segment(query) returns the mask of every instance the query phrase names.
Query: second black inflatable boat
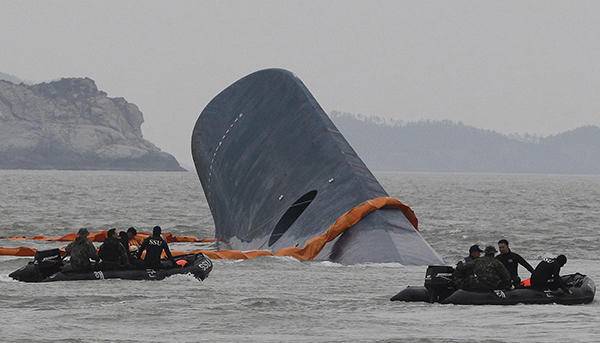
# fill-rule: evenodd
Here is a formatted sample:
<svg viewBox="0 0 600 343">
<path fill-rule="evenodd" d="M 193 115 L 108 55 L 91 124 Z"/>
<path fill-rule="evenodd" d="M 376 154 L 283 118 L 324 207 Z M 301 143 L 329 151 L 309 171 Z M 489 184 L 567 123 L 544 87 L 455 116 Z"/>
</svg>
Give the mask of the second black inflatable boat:
<svg viewBox="0 0 600 343">
<path fill-rule="evenodd" d="M 501 290 L 474 292 L 455 288 L 452 281 L 452 267 L 444 266 L 429 266 L 426 273 L 425 286 L 409 286 L 391 298 L 391 301 L 420 302 L 437 302 L 443 304 L 472 305 L 503 305 L 526 304 L 548 304 L 553 303 L 569 305 L 591 303 L 594 299 L 596 288 L 592 279 L 585 275 L 577 273 L 562 276 L 562 280 L 568 287 L 571 294 L 560 291 L 543 290 L 543 291 L 530 288 L 519 288 L 511 290 Z"/>
<path fill-rule="evenodd" d="M 33 261 L 8 275 L 15 280 L 26 282 L 41 282 L 64 281 L 117 279 L 134 280 L 161 280 L 173 275 L 180 274 L 190 274 L 200 280 L 204 280 L 208 276 L 211 271 L 213 266 L 212 261 L 202 254 L 194 254 L 175 257 L 175 262 L 182 261 L 173 265 L 165 266 L 167 268 L 155 269 L 140 269 L 96 270 L 88 272 L 69 272 L 69 265 L 63 262 L 58 249 L 43 251 L 39 251 L 36 255 Z"/>
</svg>

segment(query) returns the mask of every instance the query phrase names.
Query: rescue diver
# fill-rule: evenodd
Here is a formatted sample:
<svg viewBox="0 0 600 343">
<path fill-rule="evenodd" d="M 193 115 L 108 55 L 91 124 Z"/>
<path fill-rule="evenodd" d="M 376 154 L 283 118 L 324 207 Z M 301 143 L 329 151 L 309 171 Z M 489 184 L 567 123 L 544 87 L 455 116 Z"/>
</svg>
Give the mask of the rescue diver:
<svg viewBox="0 0 600 343">
<path fill-rule="evenodd" d="M 468 290 L 479 291 L 484 291 L 506 289 L 511 289 L 511 280 L 510 275 L 502 263 L 495 259 L 494 256 L 497 251 L 494 246 L 487 246 L 484 251 L 485 256 L 477 258 L 472 262 L 467 263 L 467 265 L 473 265 L 467 269 L 472 273 L 466 276 L 461 288 Z"/>
<path fill-rule="evenodd" d="M 514 287 L 520 286 L 521 280 L 518 275 L 518 266 L 519 264 L 526 268 L 530 273 L 533 273 L 534 269 L 525 259 L 518 254 L 511 251 L 509 247 L 509 243 L 506 239 L 502 239 L 498 241 L 498 247 L 500 254 L 495 258 L 503 264 L 510 274 L 511 278 L 511 282 Z"/>
<path fill-rule="evenodd" d="M 531 276 L 531 287 L 538 290 L 546 290 L 544 289 L 556 290 L 561 289 L 564 293 L 572 294 L 572 292 L 562 281 L 560 274 L 560 269 L 566 264 L 567 260 L 566 255 L 560 255 L 555 258 L 547 258 L 541 261 L 536 267 Z"/>
<path fill-rule="evenodd" d="M 69 271 L 78 272 L 87 272 L 92 270 L 92 266 L 90 262 L 90 258 L 98 263 L 99 258 L 93 243 L 88 239 L 89 231 L 85 228 L 79 229 L 75 240 L 67 245 L 65 249 L 66 253 L 71 256 L 70 260 L 71 270 Z"/>
<path fill-rule="evenodd" d="M 101 270 L 113 270 L 125 268 L 129 266 L 129 260 L 125 249 L 116 235 L 116 229 L 113 228 L 107 231 L 107 236 L 103 243 L 99 249 L 98 254 L 102 261 L 101 264 Z"/>
<path fill-rule="evenodd" d="M 163 251 L 164 251 L 168 259 L 174 263 L 173 257 L 171 253 L 167 243 L 161 236 L 161 231 L 162 231 L 160 226 L 155 226 L 153 229 L 152 235 L 144 240 L 137 253 L 137 258 L 139 259 L 144 251 L 146 251 L 144 262 L 146 268 L 151 269 L 161 269 L 161 255 Z"/>
</svg>

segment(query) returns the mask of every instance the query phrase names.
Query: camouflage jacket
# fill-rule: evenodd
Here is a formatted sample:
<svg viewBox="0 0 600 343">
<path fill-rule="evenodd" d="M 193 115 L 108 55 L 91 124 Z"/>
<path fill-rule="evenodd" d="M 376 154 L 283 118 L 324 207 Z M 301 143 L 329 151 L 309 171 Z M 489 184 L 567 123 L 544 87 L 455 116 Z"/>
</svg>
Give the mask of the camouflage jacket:
<svg viewBox="0 0 600 343">
<path fill-rule="evenodd" d="M 510 288 L 511 284 L 511 278 L 509 273 L 502 263 L 497 260 L 493 257 L 484 256 L 477 259 L 473 262 L 473 278 L 468 286 L 469 289 L 478 290 L 493 290 Z"/>
<path fill-rule="evenodd" d="M 77 237 L 75 241 L 71 242 L 64 250 L 72 257 L 70 259 L 73 270 L 85 270 L 91 267 L 89 259 L 98 260 L 96 249 L 90 240 L 86 238 Z"/>
<path fill-rule="evenodd" d="M 470 262 L 466 263 L 459 263 L 456 267 L 454 274 L 454 283 L 456 287 L 468 290 L 483 291 L 487 290 L 504 289 L 509 288 L 511 284 L 510 275 L 502 263 L 492 257 L 484 257 L 477 258 Z"/>
<path fill-rule="evenodd" d="M 470 284 L 474 282 L 473 280 L 474 278 L 473 272 L 474 268 L 474 263 L 475 259 L 471 257 L 468 257 L 458 263 L 453 274 L 453 281 L 456 287 L 460 289 L 464 289 L 468 288 Z"/>
</svg>

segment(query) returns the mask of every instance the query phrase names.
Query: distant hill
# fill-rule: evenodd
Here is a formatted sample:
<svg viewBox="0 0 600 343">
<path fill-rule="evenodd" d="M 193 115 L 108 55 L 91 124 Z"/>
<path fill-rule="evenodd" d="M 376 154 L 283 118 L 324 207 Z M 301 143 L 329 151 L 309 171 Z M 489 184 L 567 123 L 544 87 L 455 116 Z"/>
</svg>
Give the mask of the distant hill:
<svg viewBox="0 0 600 343">
<path fill-rule="evenodd" d="M 22 80 L 15 76 L 8 74 L 0 72 L 0 80 L 8 81 L 12 83 L 19 84 L 23 82 Z"/>
<path fill-rule="evenodd" d="M 535 173 L 600 174 L 600 128 L 596 126 L 585 126 L 559 134 L 545 137 L 506 135 L 449 121 L 424 121 L 408 123 L 333 111 L 331 118 L 363 160 L 373 170 L 473 172 Z"/>
<path fill-rule="evenodd" d="M 183 169 L 172 155 L 164 152 L 142 137 L 141 125 L 144 121 L 143 115 L 135 104 L 129 103 L 123 97 L 111 98 L 104 92 L 98 89 L 94 81 L 88 78 L 65 78 L 60 80 L 31 85 L 4 80 L 0 80 L 0 169 L 45 169 L 96 170 L 147 170 L 178 171 Z"/>
</svg>

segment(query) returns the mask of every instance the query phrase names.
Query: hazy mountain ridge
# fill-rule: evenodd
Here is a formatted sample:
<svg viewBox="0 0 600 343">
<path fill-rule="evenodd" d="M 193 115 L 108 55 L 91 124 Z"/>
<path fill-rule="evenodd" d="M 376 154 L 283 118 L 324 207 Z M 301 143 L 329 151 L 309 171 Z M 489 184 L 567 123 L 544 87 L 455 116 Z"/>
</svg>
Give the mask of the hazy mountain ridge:
<svg viewBox="0 0 600 343">
<path fill-rule="evenodd" d="M 406 123 L 337 112 L 333 112 L 331 116 L 333 121 L 367 165 L 375 170 L 473 172 L 540 173 L 600 174 L 600 128 L 596 126 L 586 126 L 545 137 L 525 135 L 505 135 L 489 130 L 481 129 L 450 121 L 423 121 Z"/>
<path fill-rule="evenodd" d="M 20 84 L 20 83 L 24 82 L 24 81 L 13 75 L 0 72 L 0 80 L 8 81 L 16 84 Z"/>
<path fill-rule="evenodd" d="M 111 170 L 183 170 L 173 156 L 164 152 L 143 138 L 141 127 L 143 116 L 138 107 L 122 98 L 109 98 L 105 92 L 98 90 L 94 81 L 88 78 L 64 78 L 60 80 L 30 85 L 0 80 L 0 169 L 58 169 Z"/>
</svg>

